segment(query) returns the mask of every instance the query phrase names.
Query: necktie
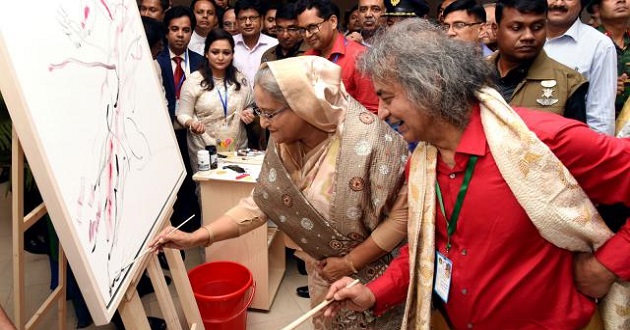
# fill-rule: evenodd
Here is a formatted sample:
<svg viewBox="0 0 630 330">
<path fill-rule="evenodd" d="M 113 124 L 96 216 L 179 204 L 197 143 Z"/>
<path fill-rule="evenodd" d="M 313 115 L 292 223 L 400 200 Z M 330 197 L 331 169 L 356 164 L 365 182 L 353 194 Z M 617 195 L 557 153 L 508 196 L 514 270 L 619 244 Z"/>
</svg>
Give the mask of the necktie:
<svg viewBox="0 0 630 330">
<path fill-rule="evenodd" d="M 176 63 L 176 66 L 174 74 L 174 82 L 176 98 L 179 99 L 180 95 L 180 91 L 184 80 L 185 80 L 185 76 L 184 71 L 181 64 L 183 59 L 178 56 L 173 57 L 173 59 Z"/>
</svg>

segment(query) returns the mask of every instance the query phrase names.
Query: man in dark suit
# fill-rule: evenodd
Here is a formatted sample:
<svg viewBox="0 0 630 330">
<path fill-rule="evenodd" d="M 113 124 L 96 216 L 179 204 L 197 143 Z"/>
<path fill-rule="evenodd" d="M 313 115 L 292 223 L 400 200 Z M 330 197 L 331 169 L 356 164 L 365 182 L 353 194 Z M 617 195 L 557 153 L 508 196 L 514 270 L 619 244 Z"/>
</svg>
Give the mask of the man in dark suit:
<svg viewBox="0 0 630 330">
<path fill-rule="evenodd" d="M 175 115 L 179 97 L 179 91 L 186 77 L 196 70 L 205 57 L 187 49 L 196 23 L 195 16 L 189 8 L 182 6 L 176 6 L 171 8 L 165 13 L 164 24 L 167 28 L 167 47 L 158 55 L 157 60 L 160 66 L 163 86 L 168 104 L 168 108 L 181 154 L 186 168 L 187 174 L 177 196 L 171 220 L 172 226 L 176 226 L 195 213 L 195 219 L 182 227 L 186 231 L 192 231 L 199 228 L 201 216 L 197 198 L 195 194 L 195 185 L 192 179 L 192 170 L 190 164 L 190 158 L 188 153 L 186 128 L 181 126 L 176 120 Z"/>
</svg>

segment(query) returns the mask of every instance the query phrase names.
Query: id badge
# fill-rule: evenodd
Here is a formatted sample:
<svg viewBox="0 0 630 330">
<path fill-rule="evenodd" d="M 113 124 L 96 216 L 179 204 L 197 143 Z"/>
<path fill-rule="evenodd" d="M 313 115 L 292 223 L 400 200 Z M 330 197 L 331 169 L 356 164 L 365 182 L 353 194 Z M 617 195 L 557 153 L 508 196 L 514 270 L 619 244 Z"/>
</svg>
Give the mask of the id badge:
<svg viewBox="0 0 630 330">
<path fill-rule="evenodd" d="M 442 254 L 436 250 L 436 270 L 435 277 L 434 292 L 446 303 L 448 302 L 448 298 L 450 290 L 451 281 L 452 275 L 452 261 Z"/>
</svg>

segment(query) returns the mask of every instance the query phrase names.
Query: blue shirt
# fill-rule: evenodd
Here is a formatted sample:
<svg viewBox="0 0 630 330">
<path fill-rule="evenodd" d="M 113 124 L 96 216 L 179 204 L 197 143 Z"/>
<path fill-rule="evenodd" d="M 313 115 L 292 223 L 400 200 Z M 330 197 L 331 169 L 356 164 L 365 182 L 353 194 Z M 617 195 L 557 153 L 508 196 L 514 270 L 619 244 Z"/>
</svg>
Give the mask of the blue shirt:
<svg viewBox="0 0 630 330">
<path fill-rule="evenodd" d="M 614 135 L 615 125 L 615 102 L 617 82 L 616 54 L 614 45 L 610 39 L 601 33 L 577 19 L 571 27 L 561 36 L 546 41 L 544 49 L 548 56 L 561 63 L 579 72 L 587 78 L 589 82 L 586 103 L 586 109 L 587 123 L 593 130 L 610 135 Z"/>
</svg>

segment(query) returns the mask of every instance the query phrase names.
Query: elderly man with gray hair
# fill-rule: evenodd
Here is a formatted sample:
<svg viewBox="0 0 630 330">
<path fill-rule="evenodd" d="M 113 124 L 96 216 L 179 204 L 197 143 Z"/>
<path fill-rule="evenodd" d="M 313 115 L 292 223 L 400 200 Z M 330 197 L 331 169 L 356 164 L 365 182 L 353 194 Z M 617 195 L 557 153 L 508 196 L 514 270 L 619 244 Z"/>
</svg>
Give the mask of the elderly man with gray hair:
<svg viewBox="0 0 630 330">
<path fill-rule="evenodd" d="M 367 284 L 345 288 L 351 279 L 345 278 L 333 283 L 326 298 L 337 300 L 324 314 L 328 316 L 343 308 L 360 311 L 370 309 L 377 315 L 391 307 L 406 301 L 402 329 L 430 329 L 432 318 L 432 308 L 436 306 L 452 329 L 601 329 L 603 320 L 607 328 L 625 328 L 630 320 L 616 312 L 630 305 L 627 282 L 630 278 L 630 223 L 626 223 L 615 235 L 608 229 L 592 204 L 616 202 L 630 206 L 630 140 L 613 138 L 593 131 L 585 124 L 550 113 L 510 107 L 491 85 L 492 69 L 476 52 L 475 45 L 448 38 L 445 33 L 424 20 L 408 19 L 389 28 L 358 61 L 360 69 L 371 77 L 380 100 L 379 117 L 398 124 L 404 140 L 420 142 L 407 164 L 409 217 L 408 222 L 408 243 L 383 275 Z M 598 305 L 594 300 L 606 296 Z"/>
</svg>

